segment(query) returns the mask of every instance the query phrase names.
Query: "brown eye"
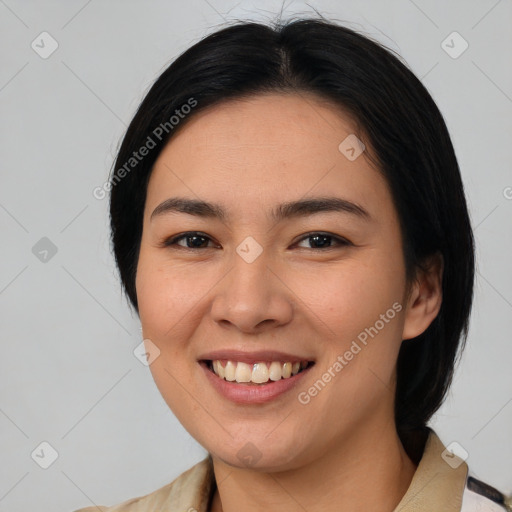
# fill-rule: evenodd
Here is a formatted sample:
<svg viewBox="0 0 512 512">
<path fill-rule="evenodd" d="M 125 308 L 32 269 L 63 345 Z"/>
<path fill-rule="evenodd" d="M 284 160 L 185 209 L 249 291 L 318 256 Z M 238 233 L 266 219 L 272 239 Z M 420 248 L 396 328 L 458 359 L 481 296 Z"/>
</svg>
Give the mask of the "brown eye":
<svg viewBox="0 0 512 512">
<path fill-rule="evenodd" d="M 172 246 L 176 246 L 181 247 L 187 249 L 195 249 L 210 248 L 206 246 L 211 239 L 206 235 L 202 233 L 198 232 L 187 232 L 166 240 L 163 245 L 163 246 L 167 247 Z M 185 239 L 185 245 L 177 243 Z"/>
<path fill-rule="evenodd" d="M 170 247 L 172 246 L 185 249 L 203 249 L 212 248 L 207 245 L 213 240 L 204 233 L 191 231 L 183 233 L 165 240 L 162 247 Z M 353 245 L 351 242 L 341 237 L 328 233 L 315 232 L 308 234 L 299 240 L 299 244 L 306 240 L 311 246 L 306 248 L 321 250 Z M 185 243 L 179 243 L 183 241 Z"/>
<path fill-rule="evenodd" d="M 308 248 L 318 249 L 333 248 L 336 246 L 346 246 L 353 245 L 349 241 L 345 239 L 338 236 L 327 233 L 318 233 L 311 233 L 302 238 L 300 242 L 306 240 L 315 247 L 310 247 Z M 333 247 L 332 242 L 334 240 L 335 245 Z"/>
</svg>

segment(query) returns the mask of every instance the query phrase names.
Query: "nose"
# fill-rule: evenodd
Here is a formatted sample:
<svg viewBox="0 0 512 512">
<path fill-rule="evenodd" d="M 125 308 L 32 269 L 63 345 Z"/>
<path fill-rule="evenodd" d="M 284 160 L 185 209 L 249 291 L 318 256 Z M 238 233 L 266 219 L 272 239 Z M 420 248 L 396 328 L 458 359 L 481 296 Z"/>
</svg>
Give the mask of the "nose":
<svg viewBox="0 0 512 512">
<path fill-rule="evenodd" d="M 292 320 L 294 298 L 293 293 L 286 284 L 286 279 L 276 263 L 269 262 L 264 251 L 257 259 L 249 263 L 236 254 L 232 268 L 215 288 L 216 293 L 212 300 L 211 314 L 214 321 L 224 328 L 235 328 L 245 333 L 257 333 L 286 324 Z"/>
</svg>

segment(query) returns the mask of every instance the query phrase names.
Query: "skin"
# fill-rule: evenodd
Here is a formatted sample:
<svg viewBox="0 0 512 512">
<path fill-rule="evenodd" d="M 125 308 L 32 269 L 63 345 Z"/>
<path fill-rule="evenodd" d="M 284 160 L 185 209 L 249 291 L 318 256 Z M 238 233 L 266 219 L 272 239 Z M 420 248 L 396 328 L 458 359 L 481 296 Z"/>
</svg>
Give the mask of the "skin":
<svg viewBox="0 0 512 512">
<path fill-rule="evenodd" d="M 356 133 L 351 119 L 333 105 L 310 94 L 264 93 L 247 99 L 227 102 L 196 114 L 176 133 L 158 157 L 148 185 L 136 286 L 143 335 L 158 347 L 161 355 L 150 365 L 153 378 L 167 404 L 190 434 L 212 454 L 217 487 L 211 510 L 245 511 L 307 510 L 311 512 L 340 510 L 393 510 L 407 490 L 416 468 L 398 438 L 393 413 L 396 361 L 401 341 L 421 334 L 437 315 L 441 302 L 442 262 L 435 262 L 408 287 L 398 218 L 386 180 L 366 159 L 369 148 L 353 162 L 346 158 L 337 147 L 349 134 Z M 272 349 L 300 355 L 316 361 L 298 387 L 268 403 L 241 405 L 229 401 L 212 388 L 197 360 L 200 354 L 216 349 L 255 350 Z M 348 213 L 324 212 L 274 223 L 266 214 L 279 203 L 315 196 L 337 196 L 362 206 L 370 215 L 369 221 Z M 397 302 L 403 307 L 306 406 L 297 399 L 298 392 L 308 390 L 366 328 L 371 326 Z M 152 212 L 165 199 L 178 196 L 220 203 L 228 214 L 224 221 L 174 212 L 149 219 Z M 164 240 L 187 231 L 200 231 L 208 236 L 200 249 L 186 249 L 187 238 L 172 246 L 163 246 Z M 256 260 L 249 264 L 235 252 L 238 245 L 249 235 L 264 249 Z M 257 448 L 261 458 L 250 468 L 236 455 L 249 441 Z M 326 249 L 305 235 L 320 232 L 348 239 L 352 245 L 337 245 L 334 237 Z"/>
</svg>

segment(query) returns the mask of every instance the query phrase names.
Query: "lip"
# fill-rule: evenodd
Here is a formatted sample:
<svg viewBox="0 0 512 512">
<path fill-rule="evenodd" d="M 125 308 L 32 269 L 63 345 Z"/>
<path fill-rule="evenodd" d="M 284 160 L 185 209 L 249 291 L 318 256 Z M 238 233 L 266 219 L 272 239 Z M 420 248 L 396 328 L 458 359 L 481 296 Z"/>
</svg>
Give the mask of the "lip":
<svg viewBox="0 0 512 512">
<path fill-rule="evenodd" d="M 250 352 L 234 350 L 217 350 L 203 354 L 198 357 L 198 361 L 207 360 L 230 360 L 234 362 L 243 362 L 249 364 L 254 364 L 263 361 L 274 361 L 289 362 L 314 361 L 314 358 L 306 356 L 301 356 L 283 352 L 266 350 Z"/>
<path fill-rule="evenodd" d="M 202 360 L 199 363 L 212 387 L 223 397 L 233 402 L 240 404 L 262 404 L 276 399 L 296 386 L 304 377 L 314 365 L 307 367 L 295 375 L 288 378 L 277 381 L 269 381 L 264 384 L 239 383 L 227 381 L 221 378 L 209 369 L 206 361 Z M 259 361 L 263 360 L 260 357 Z"/>
</svg>

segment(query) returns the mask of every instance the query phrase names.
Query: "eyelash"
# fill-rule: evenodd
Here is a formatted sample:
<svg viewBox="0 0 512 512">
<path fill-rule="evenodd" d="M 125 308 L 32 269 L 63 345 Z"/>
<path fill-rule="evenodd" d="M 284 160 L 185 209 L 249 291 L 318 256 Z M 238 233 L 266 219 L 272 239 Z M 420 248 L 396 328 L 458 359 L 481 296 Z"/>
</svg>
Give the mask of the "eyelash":
<svg viewBox="0 0 512 512">
<path fill-rule="evenodd" d="M 196 236 L 212 241 L 210 237 L 203 233 L 195 231 L 190 231 L 175 236 L 165 240 L 162 244 L 162 247 L 167 247 L 176 246 L 180 249 L 195 251 L 198 249 L 207 249 L 211 247 L 195 248 L 176 245 L 179 240 L 191 237 Z M 329 233 L 319 232 L 311 232 L 299 239 L 296 243 L 299 243 L 307 239 L 319 236 L 335 240 L 339 247 L 354 246 L 351 242 L 341 237 Z M 324 251 L 336 248 L 337 247 L 329 246 L 325 249 L 321 248 L 311 248 L 311 250 L 317 250 Z"/>
</svg>

